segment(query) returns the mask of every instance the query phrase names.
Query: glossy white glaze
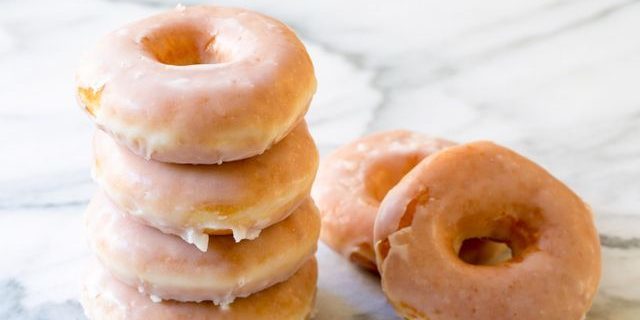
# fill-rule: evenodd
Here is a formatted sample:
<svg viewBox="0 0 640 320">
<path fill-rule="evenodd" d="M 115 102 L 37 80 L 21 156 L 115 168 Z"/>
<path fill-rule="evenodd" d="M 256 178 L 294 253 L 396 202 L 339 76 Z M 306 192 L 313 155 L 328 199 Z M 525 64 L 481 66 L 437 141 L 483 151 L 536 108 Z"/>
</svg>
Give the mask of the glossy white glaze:
<svg viewBox="0 0 640 320">
<path fill-rule="evenodd" d="M 113 278 L 108 272 L 97 264 L 91 267 L 91 271 L 83 282 L 81 300 L 87 314 L 91 319 L 100 320 L 144 320 L 148 319 L 185 320 L 197 320 L 214 319 L 225 320 L 268 319 L 296 320 L 303 319 L 314 310 L 313 302 L 315 298 L 317 275 L 317 264 L 314 258 L 307 262 L 289 279 L 274 286 L 254 294 L 246 298 L 241 298 L 226 306 L 218 306 L 210 302 L 194 303 L 183 303 L 172 301 L 152 301 L 145 295 Z"/>
<path fill-rule="evenodd" d="M 636 38 L 640 22 L 640 3 L 623 0 L 595 1 L 545 0 L 528 2 L 503 0 L 469 2 L 464 0 L 351 1 L 331 0 L 308 2 L 219 0 L 216 4 L 247 7 L 277 18 L 296 29 L 314 63 L 319 88 L 306 118 L 322 155 L 355 138 L 373 131 L 404 128 L 461 142 L 488 138 L 511 148 L 539 163 L 567 184 L 592 206 L 603 245 L 603 280 L 588 320 L 635 320 L 640 312 L 640 243 L 640 117 L 638 88 L 640 63 Z M 90 257 L 82 225 L 82 213 L 97 186 L 90 179 L 90 142 L 94 127 L 76 106 L 73 75 L 82 53 L 96 44 L 100 37 L 122 25 L 176 6 L 174 1 L 7 0 L 1 3 L 0 15 L 0 223 L 0 319 L 82 319 L 82 310 L 77 300 L 85 262 Z M 377 280 L 319 244 L 318 319 L 393 319 L 393 313 L 379 290 Z"/>
<path fill-rule="evenodd" d="M 154 228 L 136 222 L 117 208 L 101 191 L 92 198 L 86 213 L 86 232 L 91 247 L 101 262 L 114 276 L 157 300 L 200 301 L 210 301 L 222 305 L 230 303 L 237 297 L 244 297 L 287 279 L 315 253 L 320 229 L 320 220 L 315 206 L 311 200 L 305 201 L 285 220 L 262 231 L 261 236 L 253 240 L 247 240 L 236 243 L 231 236 L 210 237 L 208 252 L 202 252 L 176 236 L 166 234 Z"/>
<path fill-rule="evenodd" d="M 94 178 L 110 198 L 121 208 L 144 223 L 168 233 L 177 235 L 206 252 L 209 234 L 233 234 L 236 241 L 256 238 L 261 230 L 286 218 L 308 195 L 318 166 L 318 153 L 305 123 L 301 123 L 284 139 L 261 155 L 242 160 L 212 165 L 186 165 L 166 163 L 140 158 L 117 144 L 106 134 L 98 130 L 93 140 L 94 162 L 92 170 Z"/>
<path fill-rule="evenodd" d="M 99 42 L 81 61 L 77 71 L 78 101 L 99 127 L 140 156 L 166 162 L 200 164 L 212 164 L 242 159 L 260 154 L 289 133 L 305 114 L 316 88 L 313 66 L 304 47 L 290 28 L 276 20 L 248 10 L 209 6 L 189 6 L 167 11 L 129 24 L 101 37 Z"/>
</svg>

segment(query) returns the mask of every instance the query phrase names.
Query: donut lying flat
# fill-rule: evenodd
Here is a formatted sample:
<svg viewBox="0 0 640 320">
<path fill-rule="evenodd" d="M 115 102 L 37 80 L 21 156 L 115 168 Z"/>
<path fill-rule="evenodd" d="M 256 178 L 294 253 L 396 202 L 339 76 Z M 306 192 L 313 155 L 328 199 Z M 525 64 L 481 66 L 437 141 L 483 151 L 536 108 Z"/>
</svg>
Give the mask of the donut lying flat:
<svg viewBox="0 0 640 320">
<path fill-rule="evenodd" d="M 130 24 L 107 35 L 81 63 L 76 76 L 78 102 L 99 127 L 140 156 L 166 162 L 202 164 L 210 164 L 247 158 L 261 153 L 286 136 L 302 118 L 316 89 L 316 83 L 312 63 L 303 45 L 292 30 L 281 22 L 257 13 L 241 9 L 205 6 L 176 9 Z"/>
<path fill-rule="evenodd" d="M 81 294 L 81 302 L 87 316 L 90 320 L 202 320 L 206 319 L 227 320 L 265 320 L 269 319 L 296 320 L 307 319 L 312 310 L 315 298 L 317 273 L 317 265 L 314 258 L 307 262 L 289 279 L 245 298 L 239 298 L 224 309 L 209 302 L 195 303 L 168 301 L 154 303 L 145 295 L 113 278 L 106 270 L 97 264 L 92 269 L 85 279 Z"/>
<path fill-rule="evenodd" d="M 409 319 L 504 319 L 537 320 L 542 319 L 581 320 L 588 310 L 597 289 L 601 271 L 599 240 L 589 207 L 567 187 L 536 164 L 507 149 L 488 142 L 477 142 L 446 149 L 422 161 L 389 192 L 382 203 L 375 224 L 376 253 L 384 292 L 399 314 Z M 479 262 L 471 265 L 457 256 L 466 240 L 490 240 L 508 245 L 513 253 L 511 259 L 497 264 Z"/>
<path fill-rule="evenodd" d="M 430 138 L 414 132 L 399 130 L 373 134 L 359 139 L 339 148 L 322 160 L 312 192 L 322 217 L 321 239 L 334 250 L 362 266 L 376 271 L 376 263 L 373 248 L 373 228 L 379 205 L 388 190 L 392 187 L 410 170 L 425 157 L 445 147 L 453 145 L 453 143 L 443 140 Z"/>
<path fill-rule="evenodd" d="M 99 259 L 115 277 L 156 299 L 169 299 L 181 301 L 212 301 L 217 304 L 227 304 L 237 297 L 244 297 L 287 279 L 315 252 L 320 225 L 317 209 L 311 200 L 305 201 L 290 217 L 264 230 L 258 238 L 237 243 L 229 236 L 210 237 L 208 252 L 202 252 L 178 237 L 166 234 L 154 228 L 138 223 L 118 209 L 103 193 L 98 193 L 89 204 L 86 215 L 87 232 L 90 245 Z"/>
<path fill-rule="evenodd" d="M 122 209 L 145 223 L 168 233 L 174 234 L 195 245 L 203 251 L 207 249 L 209 234 L 233 234 L 236 240 L 256 238 L 261 230 L 287 217 L 295 207 L 307 198 L 318 166 L 318 153 L 304 122 L 299 125 L 284 139 L 263 154 L 248 159 L 215 165 L 183 165 L 144 160 L 118 145 L 107 135 L 99 130 L 94 137 L 94 178 L 111 199 Z"/>
</svg>

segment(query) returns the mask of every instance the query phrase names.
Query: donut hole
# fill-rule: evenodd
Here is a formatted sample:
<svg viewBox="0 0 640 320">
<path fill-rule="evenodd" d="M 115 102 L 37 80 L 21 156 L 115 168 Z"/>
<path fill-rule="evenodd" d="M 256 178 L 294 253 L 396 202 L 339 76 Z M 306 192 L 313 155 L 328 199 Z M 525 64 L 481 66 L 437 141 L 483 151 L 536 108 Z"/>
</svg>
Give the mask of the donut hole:
<svg viewBox="0 0 640 320">
<path fill-rule="evenodd" d="M 168 26 L 163 29 L 157 30 L 144 37 L 141 42 L 145 50 L 149 53 L 159 62 L 166 65 L 183 66 L 203 64 L 217 64 L 230 61 L 230 57 L 229 53 L 222 49 L 217 36 L 189 25 L 178 25 L 176 26 Z"/>
<path fill-rule="evenodd" d="M 464 240 L 458 252 L 458 257 L 463 261 L 469 264 L 476 265 L 484 265 L 488 266 L 497 265 L 508 261 L 513 258 L 513 252 L 507 243 L 495 240 L 484 238 L 470 238 Z"/>
<path fill-rule="evenodd" d="M 530 209 L 525 206 L 506 206 L 505 211 L 498 215 L 483 213 L 476 215 L 469 215 L 459 221 L 457 225 L 457 232 L 461 235 L 458 239 L 455 252 L 462 261 L 474 265 L 497 265 L 505 263 L 516 263 L 522 261 L 526 255 L 538 249 L 539 227 L 542 222 L 538 209 Z"/>
<path fill-rule="evenodd" d="M 380 203 L 389 191 L 393 187 L 412 169 L 424 158 L 415 154 L 389 154 L 389 155 L 375 159 L 369 166 L 365 173 L 365 177 L 364 182 L 366 191 L 376 202 Z"/>
</svg>

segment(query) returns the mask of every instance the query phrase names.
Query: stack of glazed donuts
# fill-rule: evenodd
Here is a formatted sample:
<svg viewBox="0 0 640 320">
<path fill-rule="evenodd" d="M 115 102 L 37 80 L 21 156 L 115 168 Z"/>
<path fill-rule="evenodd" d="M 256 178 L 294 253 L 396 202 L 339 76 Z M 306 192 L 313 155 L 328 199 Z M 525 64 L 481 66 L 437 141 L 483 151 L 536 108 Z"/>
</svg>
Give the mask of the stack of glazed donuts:
<svg viewBox="0 0 640 320">
<path fill-rule="evenodd" d="M 99 128 L 93 139 L 94 163 L 92 173 L 101 189 L 92 199 L 86 212 L 86 226 L 90 245 L 99 261 L 86 278 L 82 296 L 82 304 L 89 319 L 306 319 L 312 310 L 316 287 L 317 268 L 314 256 L 320 229 L 320 217 L 309 194 L 318 165 L 318 152 L 303 119 L 316 88 L 313 66 L 304 47 L 292 30 L 280 22 L 255 12 L 221 7 L 183 7 L 130 24 L 107 35 L 80 65 L 77 75 L 77 95 L 79 103 Z"/>
<path fill-rule="evenodd" d="M 509 319 L 534 320 L 542 319 L 582 320 L 589 309 L 598 287 L 601 272 L 599 240 L 590 208 L 565 185 L 536 164 L 508 149 L 486 141 L 457 145 L 451 142 L 406 131 L 392 131 L 371 135 L 343 146 L 322 160 L 312 194 L 319 206 L 322 218 L 321 239 L 337 252 L 364 267 L 380 273 L 382 289 L 398 314 L 405 319 L 446 320 L 455 319 L 497 320 Z"/>
</svg>

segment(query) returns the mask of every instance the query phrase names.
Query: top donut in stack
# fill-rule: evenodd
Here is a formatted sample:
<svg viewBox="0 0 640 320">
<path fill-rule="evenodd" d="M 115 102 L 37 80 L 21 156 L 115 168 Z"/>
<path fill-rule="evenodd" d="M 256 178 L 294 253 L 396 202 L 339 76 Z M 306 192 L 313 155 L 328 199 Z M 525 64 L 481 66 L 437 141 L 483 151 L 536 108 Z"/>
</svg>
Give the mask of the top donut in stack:
<svg viewBox="0 0 640 320">
<path fill-rule="evenodd" d="M 312 63 L 304 47 L 292 30 L 280 22 L 260 14 L 239 9 L 212 7 L 194 7 L 186 9 L 179 9 L 135 22 L 107 35 L 82 62 L 77 73 L 77 94 L 80 104 L 100 128 L 134 153 L 147 159 L 173 163 L 212 164 L 248 158 L 262 153 L 293 130 L 305 114 L 316 88 L 316 83 Z"/>
<path fill-rule="evenodd" d="M 260 14 L 240 9 L 203 6 L 187 8 L 183 7 L 130 24 L 109 34 L 83 60 L 77 74 L 77 95 L 79 103 L 99 128 L 93 139 L 94 162 L 93 175 L 102 190 L 93 199 L 87 212 L 87 225 L 90 242 L 100 261 L 116 278 L 157 299 L 229 303 L 236 297 L 244 297 L 290 278 L 314 254 L 319 230 L 319 217 L 309 194 L 318 165 L 318 152 L 303 119 L 316 88 L 313 66 L 305 48 L 290 28 L 278 21 Z"/>
</svg>

